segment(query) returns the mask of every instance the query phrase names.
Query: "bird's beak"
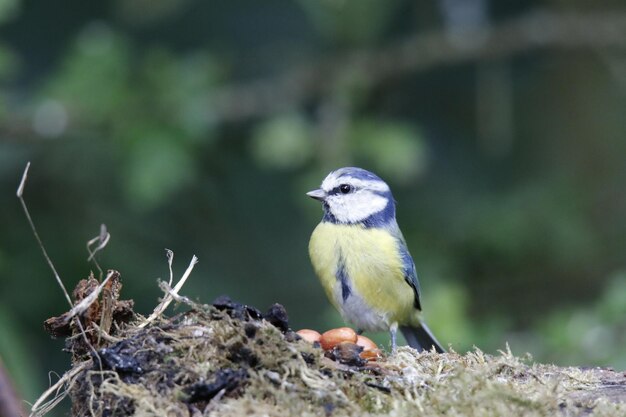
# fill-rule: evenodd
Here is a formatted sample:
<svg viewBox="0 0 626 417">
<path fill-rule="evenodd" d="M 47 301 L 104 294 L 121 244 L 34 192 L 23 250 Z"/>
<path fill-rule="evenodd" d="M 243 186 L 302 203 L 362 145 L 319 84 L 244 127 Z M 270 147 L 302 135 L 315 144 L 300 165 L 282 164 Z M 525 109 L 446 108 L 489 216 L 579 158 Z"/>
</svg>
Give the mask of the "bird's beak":
<svg viewBox="0 0 626 417">
<path fill-rule="evenodd" d="M 325 191 L 321 189 L 316 189 L 318 190 L 314 190 L 307 193 L 305 194 L 308 196 L 319 201 L 324 201 L 326 197 L 327 196 Z"/>
</svg>

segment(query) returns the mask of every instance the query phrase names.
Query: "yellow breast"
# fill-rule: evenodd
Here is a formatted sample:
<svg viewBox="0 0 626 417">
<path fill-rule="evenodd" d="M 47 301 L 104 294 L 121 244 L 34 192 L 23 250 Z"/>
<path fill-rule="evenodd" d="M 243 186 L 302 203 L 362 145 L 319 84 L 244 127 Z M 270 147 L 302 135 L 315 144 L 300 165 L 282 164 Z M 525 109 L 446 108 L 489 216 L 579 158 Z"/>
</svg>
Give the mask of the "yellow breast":
<svg viewBox="0 0 626 417">
<path fill-rule="evenodd" d="M 405 281 L 403 266 L 396 238 L 384 229 L 368 228 L 358 225 L 339 225 L 325 222 L 318 225 L 312 234 L 309 246 L 310 257 L 314 268 L 331 302 L 344 316 L 349 316 L 345 310 L 347 305 L 339 294 L 341 285 L 336 276 L 339 265 L 342 261 L 352 291 L 361 298 L 368 308 L 381 315 L 387 326 L 394 322 L 401 324 L 409 324 L 415 322 L 418 311 L 413 307 L 414 295 L 412 289 Z M 355 322 L 358 318 L 349 320 Z"/>
</svg>

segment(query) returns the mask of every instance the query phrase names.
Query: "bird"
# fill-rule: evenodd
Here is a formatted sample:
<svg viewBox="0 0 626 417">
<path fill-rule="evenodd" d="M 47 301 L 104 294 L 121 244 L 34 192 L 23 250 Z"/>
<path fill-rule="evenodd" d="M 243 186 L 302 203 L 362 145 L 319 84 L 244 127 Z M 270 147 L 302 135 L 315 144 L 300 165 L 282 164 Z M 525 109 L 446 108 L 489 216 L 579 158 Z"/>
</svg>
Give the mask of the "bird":
<svg viewBox="0 0 626 417">
<path fill-rule="evenodd" d="M 310 197 L 321 202 L 323 207 L 323 217 L 312 233 L 309 243 L 309 254 L 313 268 L 331 303 L 340 313 L 344 320 L 356 326 L 358 333 L 365 331 L 389 331 L 391 340 L 391 352 L 396 353 L 396 335 L 399 327 L 409 345 L 419 351 L 435 351 L 441 353 L 446 352 L 422 319 L 421 310 L 420 288 L 414 263 L 396 219 L 396 204 L 389 186 L 377 175 L 364 169 L 355 167 L 343 167 L 329 173 L 318 188 L 305 194 Z"/>
</svg>

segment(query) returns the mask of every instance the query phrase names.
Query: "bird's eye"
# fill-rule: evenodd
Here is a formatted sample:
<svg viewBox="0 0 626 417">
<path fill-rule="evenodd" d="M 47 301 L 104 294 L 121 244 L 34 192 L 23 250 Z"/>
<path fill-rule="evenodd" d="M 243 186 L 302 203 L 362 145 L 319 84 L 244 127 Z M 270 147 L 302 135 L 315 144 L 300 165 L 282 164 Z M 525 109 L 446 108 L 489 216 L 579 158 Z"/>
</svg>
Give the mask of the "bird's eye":
<svg viewBox="0 0 626 417">
<path fill-rule="evenodd" d="M 347 184 L 343 184 L 339 186 L 339 189 L 342 194 L 346 194 L 350 193 L 353 189 L 353 188 L 351 185 Z"/>
</svg>

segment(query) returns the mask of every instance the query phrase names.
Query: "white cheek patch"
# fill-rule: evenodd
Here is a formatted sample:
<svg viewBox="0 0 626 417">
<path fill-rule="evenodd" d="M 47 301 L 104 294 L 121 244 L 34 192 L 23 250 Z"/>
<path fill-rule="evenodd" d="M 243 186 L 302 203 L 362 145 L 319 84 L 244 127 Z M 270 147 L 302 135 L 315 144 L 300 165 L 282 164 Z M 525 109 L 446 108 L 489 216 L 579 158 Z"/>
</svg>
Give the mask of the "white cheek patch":
<svg viewBox="0 0 626 417">
<path fill-rule="evenodd" d="M 363 221 L 372 215 L 384 210 L 388 203 L 388 199 L 384 197 L 368 191 L 361 190 L 354 193 L 344 195 L 340 194 L 328 198 L 327 202 L 330 207 L 331 214 L 341 223 L 354 223 Z"/>
</svg>

